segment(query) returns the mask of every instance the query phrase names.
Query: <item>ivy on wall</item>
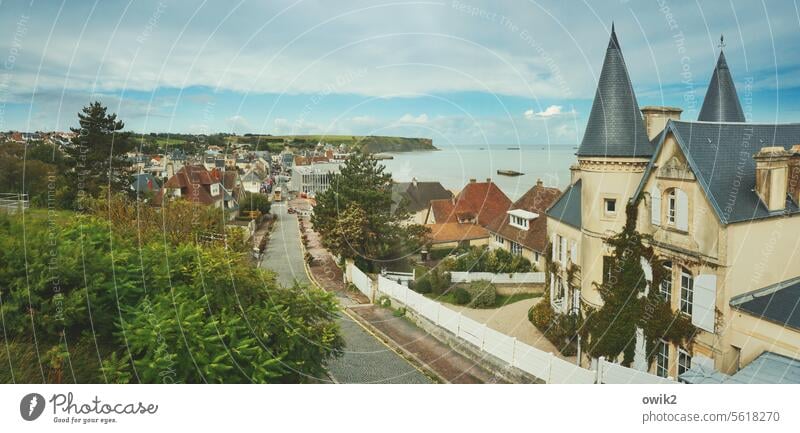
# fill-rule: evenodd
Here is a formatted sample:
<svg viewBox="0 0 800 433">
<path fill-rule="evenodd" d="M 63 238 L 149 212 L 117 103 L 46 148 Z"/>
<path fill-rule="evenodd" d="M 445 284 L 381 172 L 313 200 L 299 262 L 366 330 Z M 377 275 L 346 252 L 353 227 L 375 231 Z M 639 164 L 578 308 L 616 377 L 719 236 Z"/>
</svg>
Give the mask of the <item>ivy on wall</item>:
<svg viewBox="0 0 800 433">
<path fill-rule="evenodd" d="M 628 366 L 633 362 L 636 343 L 636 328 L 642 328 L 646 342 L 645 347 L 648 363 L 652 362 L 657 352 L 659 342 L 663 340 L 686 347 L 690 344 L 696 331 L 689 318 L 673 310 L 657 289 L 666 276 L 663 260 L 655 256 L 653 249 L 645 244 L 649 237 L 636 231 L 638 206 L 635 202 L 626 207 L 626 222 L 622 231 L 605 242 L 614 250 L 605 270 L 607 276 L 602 283 L 594 283 L 603 302 L 602 307 L 594 308 L 584 306 L 578 314 L 557 314 L 550 306 L 548 289 L 544 299 L 532 308 L 529 313 L 530 321 L 552 341 L 554 336 L 560 344 L 555 345 L 561 349 L 575 342 L 578 333 L 581 337 L 581 348 L 592 358 L 604 357 L 610 360 L 620 360 L 622 365 Z M 567 284 L 571 291 L 578 286 L 579 266 L 572 265 L 567 268 Z M 558 272 L 559 265 L 551 262 L 550 245 L 544 259 L 547 263 L 546 287 L 549 287 L 550 272 Z M 647 283 L 641 261 L 641 257 L 649 262 L 652 269 L 651 290 L 645 295 Z M 564 355 L 573 354 L 575 350 L 569 349 L 568 353 Z"/>
</svg>

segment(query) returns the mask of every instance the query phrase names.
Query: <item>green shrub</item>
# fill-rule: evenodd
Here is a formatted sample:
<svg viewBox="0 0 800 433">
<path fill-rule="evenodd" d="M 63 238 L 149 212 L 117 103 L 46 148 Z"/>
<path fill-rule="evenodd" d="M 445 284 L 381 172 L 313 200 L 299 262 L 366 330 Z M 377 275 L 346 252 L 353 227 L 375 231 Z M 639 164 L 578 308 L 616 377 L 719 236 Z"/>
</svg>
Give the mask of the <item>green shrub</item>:
<svg viewBox="0 0 800 433">
<path fill-rule="evenodd" d="M 540 330 L 544 332 L 551 326 L 555 317 L 555 314 L 549 302 L 549 297 L 545 297 L 530 308 L 528 314 L 529 321 Z"/>
<path fill-rule="evenodd" d="M 470 302 L 471 297 L 469 293 L 465 288 L 459 287 L 454 290 L 453 294 L 456 305 L 465 305 Z"/>
<path fill-rule="evenodd" d="M 494 306 L 496 298 L 496 289 L 494 285 L 487 281 L 479 280 L 471 283 L 467 286 L 467 290 L 470 295 L 471 301 L 470 305 L 474 308 L 489 308 Z"/>
<path fill-rule="evenodd" d="M 424 278 L 415 282 L 414 282 L 411 288 L 418 293 L 423 294 L 427 294 L 432 292 L 432 287 L 431 283 L 428 278 Z"/>
</svg>

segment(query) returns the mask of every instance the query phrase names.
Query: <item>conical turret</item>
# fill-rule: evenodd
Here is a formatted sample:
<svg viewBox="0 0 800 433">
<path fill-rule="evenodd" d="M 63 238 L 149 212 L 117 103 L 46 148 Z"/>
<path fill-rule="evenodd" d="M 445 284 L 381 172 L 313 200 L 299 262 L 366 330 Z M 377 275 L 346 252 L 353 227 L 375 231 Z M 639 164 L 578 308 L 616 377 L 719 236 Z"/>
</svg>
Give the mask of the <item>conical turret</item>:
<svg viewBox="0 0 800 433">
<path fill-rule="evenodd" d="M 639 157 L 647 157 L 652 156 L 653 150 L 647 136 L 642 117 L 615 31 L 612 23 L 612 30 L 594 100 L 583 139 L 577 153 L 578 156 Z"/>
<path fill-rule="evenodd" d="M 726 61 L 724 54 L 721 49 L 717 63 L 712 75 L 703 103 L 698 119 L 699 121 L 720 122 L 745 122 L 745 118 L 736 90 L 735 85 Z"/>
</svg>

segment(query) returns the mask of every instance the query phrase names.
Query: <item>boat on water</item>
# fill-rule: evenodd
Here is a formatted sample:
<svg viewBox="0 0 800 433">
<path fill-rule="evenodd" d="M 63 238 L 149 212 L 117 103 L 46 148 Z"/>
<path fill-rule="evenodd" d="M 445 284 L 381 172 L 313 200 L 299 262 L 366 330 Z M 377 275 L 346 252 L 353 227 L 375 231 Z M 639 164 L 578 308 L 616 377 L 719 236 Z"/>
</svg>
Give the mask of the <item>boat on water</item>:
<svg viewBox="0 0 800 433">
<path fill-rule="evenodd" d="M 520 147 L 508 147 L 507 150 L 520 150 Z"/>
<path fill-rule="evenodd" d="M 519 176 L 524 175 L 524 173 L 513 170 L 506 170 L 498 169 L 497 172 L 498 175 L 509 176 Z"/>
</svg>

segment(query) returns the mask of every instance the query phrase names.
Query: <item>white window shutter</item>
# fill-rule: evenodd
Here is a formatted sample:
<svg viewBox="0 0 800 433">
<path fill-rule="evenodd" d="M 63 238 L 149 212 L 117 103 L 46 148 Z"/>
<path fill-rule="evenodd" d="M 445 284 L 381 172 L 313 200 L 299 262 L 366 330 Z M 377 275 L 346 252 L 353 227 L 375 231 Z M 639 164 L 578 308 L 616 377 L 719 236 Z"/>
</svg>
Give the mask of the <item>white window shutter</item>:
<svg viewBox="0 0 800 433">
<path fill-rule="evenodd" d="M 642 267 L 645 276 L 646 284 L 645 295 L 649 294 L 649 290 L 653 279 L 652 268 L 648 260 L 647 261 L 644 257 L 640 257 L 640 263 Z"/>
<path fill-rule="evenodd" d="M 557 247 L 556 240 L 557 238 L 555 232 L 553 235 L 552 233 L 551 246 L 551 251 L 552 255 L 551 260 L 554 262 L 558 261 L 557 260 Z"/>
<path fill-rule="evenodd" d="M 635 347 L 633 363 L 633 369 L 640 371 L 648 371 L 648 365 L 646 357 L 646 342 L 643 329 L 638 327 L 637 326 L 635 334 Z"/>
<path fill-rule="evenodd" d="M 550 298 L 551 300 L 555 300 L 555 278 L 554 273 L 550 272 Z"/>
<path fill-rule="evenodd" d="M 577 242 L 575 241 L 571 241 L 570 256 L 570 258 L 573 264 L 577 264 L 578 262 L 577 246 Z"/>
<path fill-rule="evenodd" d="M 716 289 L 717 279 L 716 275 L 706 274 L 696 276 L 694 280 L 693 291 L 692 320 L 692 324 L 699 328 L 713 333 L 714 329 L 716 300 Z"/>
<path fill-rule="evenodd" d="M 657 186 L 653 185 L 651 189 L 651 222 L 653 225 L 660 226 L 661 222 L 661 195 L 659 190 Z"/>
<path fill-rule="evenodd" d="M 561 255 L 560 260 L 562 264 L 566 264 L 567 260 L 567 242 L 566 238 L 562 237 L 561 238 L 561 244 L 560 253 Z"/>
<path fill-rule="evenodd" d="M 688 231 L 688 197 L 686 193 L 680 189 L 676 189 L 676 224 L 677 230 Z"/>
</svg>

